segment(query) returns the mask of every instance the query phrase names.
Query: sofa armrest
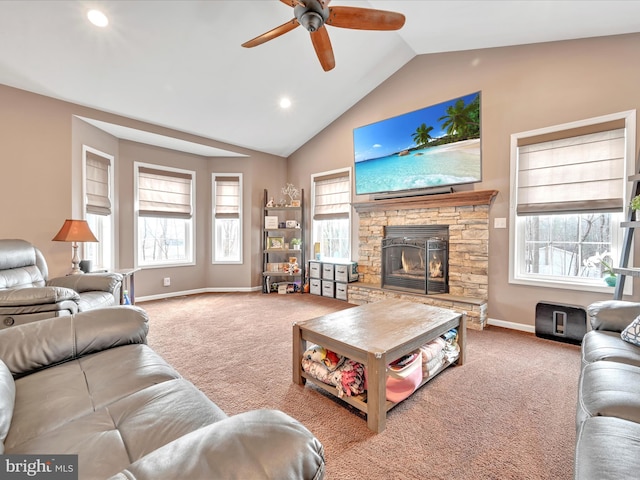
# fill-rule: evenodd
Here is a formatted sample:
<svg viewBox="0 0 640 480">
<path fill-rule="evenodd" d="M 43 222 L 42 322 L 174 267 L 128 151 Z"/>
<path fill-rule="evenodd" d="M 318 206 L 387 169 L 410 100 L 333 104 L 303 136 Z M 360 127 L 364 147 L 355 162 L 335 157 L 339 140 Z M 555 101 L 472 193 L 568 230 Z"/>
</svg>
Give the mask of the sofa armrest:
<svg viewBox="0 0 640 480">
<path fill-rule="evenodd" d="M 72 289 L 55 286 L 49 286 L 47 287 L 34 287 L 0 290 L 0 307 L 15 307 L 36 305 L 51 304 L 62 302 L 66 300 L 71 300 L 76 302 L 80 300 L 78 293 Z"/>
<path fill-rule="evenodd" d="M 92 274 L 71 275 L 49 279 L 46 285 L 68 288 L 80 293 L 90 291 L 101 291 L 108 292 L 113 294 L 115 290 L 122 282 L 123 278 L 121 274 L 115 273 L 90 273 Z"/>
<path fill-rule="evenodd" d="M 608 300 L 593 303 L 589 305 L 587 310 L 590 318 L 591 325 L 593 330 L 603 330 L 617 332 L 622 332 L 636 317 L 640 315 L 640 303 L 627 301 L 615 300 Z"/>
<path fill-rule="evenodd" d="M 19 325 L 8 329 L 0 330 L 0 358 L 7 366 L 15 378 L 27 375 L 41 369 L 61 363 L 93 353 L 122 345 L 146 343 L 146 338 L 148 331 L 148 318 L 146 312 L 138 307 L 115 306 Z"/>
<path fill-rule="evenodd" d="M 254 410 L 230 417 L 185 435 L 143 457 L 108 480 L 174 480 L 178 478 L 241 479 L 310 479 L 319 480 L 323 478 L 325 466 L 323 445 L 303 425 L 283 412 L 275 410 Z"/>
</svg>

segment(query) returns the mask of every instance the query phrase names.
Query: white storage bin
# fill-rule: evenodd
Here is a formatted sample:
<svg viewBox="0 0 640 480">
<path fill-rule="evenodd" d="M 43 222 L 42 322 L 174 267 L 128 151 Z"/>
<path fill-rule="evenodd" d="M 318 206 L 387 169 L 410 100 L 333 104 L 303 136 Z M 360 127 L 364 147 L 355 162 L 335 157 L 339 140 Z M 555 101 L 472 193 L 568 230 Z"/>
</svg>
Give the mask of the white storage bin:
<svg viewBox="0 0 640 480">
<path fill-rule="evenodd" d="M 322 279 L 325 280 L 334 280 L 334 264 L 328 263 L 323 263 L 322 266 Z"/>
<path fill-rule="evenodd" d="M 310 279 L 310 293 L 316 295 L 322 295 L 322 291 L 321 280 L 317 279 Z"/>
<path fill-rule="evenodd" d="M 310 278 L 322 278 L 322 264 L 319 262 L 310 261 L 309 264 L 309 274 Z"/>
<path fill-rule="evenodd" d="M 342 300 L 347 300 L 347 285 L 346 283 L 342 283 L 336 282 L 335 285 L 335 298 Z"/>
<path fill-rule="evenodd" d="M 322 296 L 334 298 L 334 287 L 335 286 L 334 282 L 330 281 L 323 280 L 322 283 Z"/>
<path fill-rule="evenodd" d="M 358 280 L 357 268 L 355 262 L 351 262 L 347 264 L 336 264 L 334 268 L 334 277 L 335 281 L 344 282 L 353 282 Z"/>
</svg>

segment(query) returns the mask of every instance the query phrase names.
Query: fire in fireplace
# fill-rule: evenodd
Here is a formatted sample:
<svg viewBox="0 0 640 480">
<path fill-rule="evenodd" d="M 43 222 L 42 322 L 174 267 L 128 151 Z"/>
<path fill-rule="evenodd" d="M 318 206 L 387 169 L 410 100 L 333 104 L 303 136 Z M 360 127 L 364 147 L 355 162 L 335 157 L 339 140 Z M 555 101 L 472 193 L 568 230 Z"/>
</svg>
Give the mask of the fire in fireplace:
<svg viewBox="0 0 640 480">
<path fill-rule="evenodd" d="M 391 226 L 385 228 L 385 236 L 382 241 L 382 287 L 424 294 L 443 293 L 448 293 L 448 226 L 422 225 L 418 226 Z"/>
<path fill-rule="evenodd" d="M 442 259 L 436 252 L 432 252 L 432 257 L 429 262 L 429 266 L 428 277 L 434 279 L 439 278 L 443 278 L 444 276 Z"/>
</svg>

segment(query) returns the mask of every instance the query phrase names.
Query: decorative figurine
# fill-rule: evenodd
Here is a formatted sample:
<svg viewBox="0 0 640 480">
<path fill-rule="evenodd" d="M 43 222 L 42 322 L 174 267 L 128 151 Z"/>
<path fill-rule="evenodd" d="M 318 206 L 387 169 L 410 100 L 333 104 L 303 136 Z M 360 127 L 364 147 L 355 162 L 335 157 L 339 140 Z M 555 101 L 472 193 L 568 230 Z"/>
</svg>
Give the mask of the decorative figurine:
<svg viewBox="0 0 640 480">
<path fill-rule="evenodd" d="M 299 192 L 298 190 L 293 184 L 287 183 L 285 187 L 282 188 L 282 194 L 285 195 L 289 196 L 290 200 L 289 206 L 293 203 L 294 199 L 298 196 Z"/>
</svg>

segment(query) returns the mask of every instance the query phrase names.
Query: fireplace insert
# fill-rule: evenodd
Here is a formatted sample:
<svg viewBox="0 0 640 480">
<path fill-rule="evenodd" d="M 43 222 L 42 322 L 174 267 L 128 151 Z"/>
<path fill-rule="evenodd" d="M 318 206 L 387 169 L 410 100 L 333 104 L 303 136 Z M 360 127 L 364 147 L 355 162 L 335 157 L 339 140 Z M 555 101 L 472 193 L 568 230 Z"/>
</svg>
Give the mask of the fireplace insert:
<svg viewBox="0 0 640 480">
<path fill-rule="evenodd" d="M 382 242 L 382 287 L 423 294 L 448 293 L 448 226 L 403 226 L 401 227 L 387 227 Z"/>
</svg>

